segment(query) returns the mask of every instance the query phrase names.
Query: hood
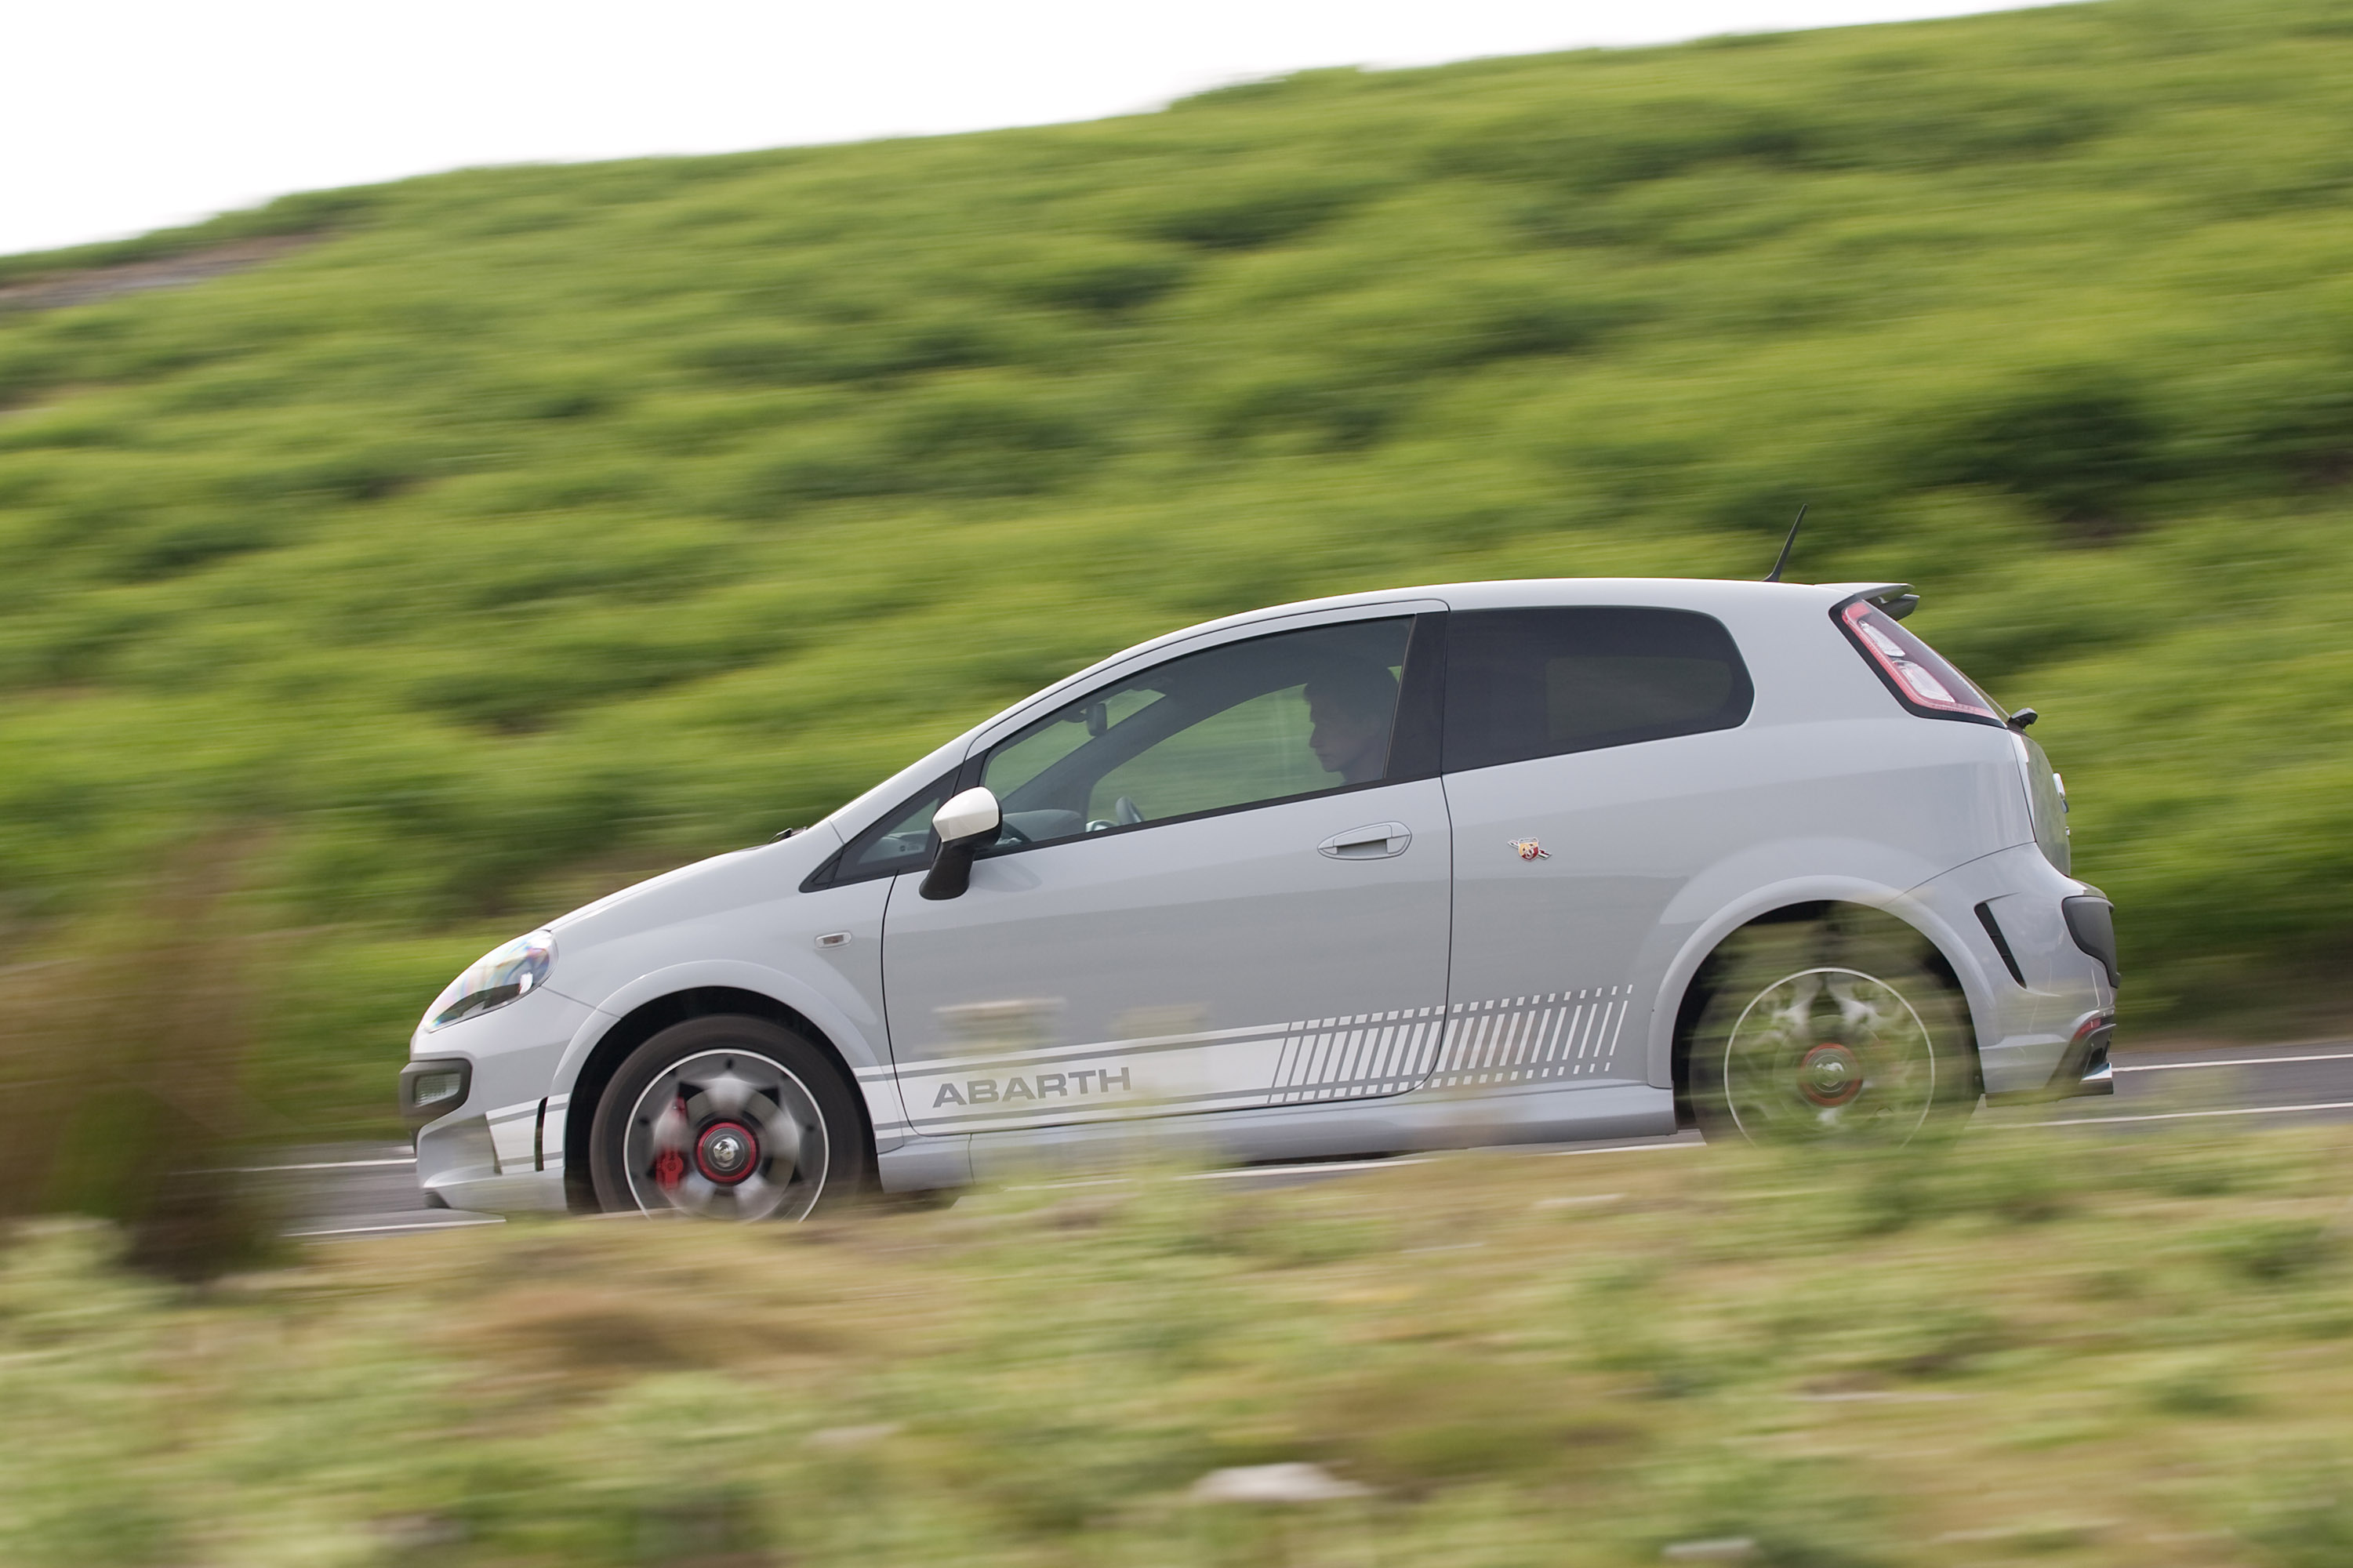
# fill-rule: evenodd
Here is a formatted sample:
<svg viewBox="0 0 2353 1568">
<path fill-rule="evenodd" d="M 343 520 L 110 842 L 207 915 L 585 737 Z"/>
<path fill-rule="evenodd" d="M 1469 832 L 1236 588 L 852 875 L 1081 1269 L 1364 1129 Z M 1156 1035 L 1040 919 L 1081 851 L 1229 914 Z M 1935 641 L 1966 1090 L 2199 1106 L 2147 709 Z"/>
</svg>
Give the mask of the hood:
<svg viewBox="0 0 2353 1568">
<path fill-rule="evenodd" d="M 633 927 L 664 922 L 747 901 L 770 899 L 795 892 L 802 879 L 843 842 L 838 831 L 824 823 L 785 840 L 722 853 L 673 869 L 610 893 L 547 923 L 560 937 L 574 932 L 595 940 L 610 933 L 594 929 L 621 924 Z"/>
</svg>

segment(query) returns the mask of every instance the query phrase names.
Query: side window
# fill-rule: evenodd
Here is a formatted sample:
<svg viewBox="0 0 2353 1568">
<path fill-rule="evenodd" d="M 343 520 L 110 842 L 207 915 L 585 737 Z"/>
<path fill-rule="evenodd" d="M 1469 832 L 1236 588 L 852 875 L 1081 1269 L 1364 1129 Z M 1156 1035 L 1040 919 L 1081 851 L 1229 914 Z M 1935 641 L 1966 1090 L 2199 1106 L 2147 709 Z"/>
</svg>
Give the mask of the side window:
<svg viewBox="0 0 2353 1568">
<path fill-rule="evenodd" d="M 929 865 L 934 848 L 931 828 L 932 818 L 949 795 L 955 774 L 944 775 L 913 799 L 892 811 L 849 843 L 842 852 L 831 880 L 837 884 L 923 868 Z"/>
<path fill-rule="evenodd" d="M 1590 606 L 1456 612 L 1449 637 L 1442 768 L 1450 772 L 1734 727 L 1746 721 L 1754 699 L 1750 679 L 1728 631 L 1713 617 L 1688 611 L 1641 607 Z"/>
<path fill-rule="evenodd" d="M 1018 731 L 990 752 L 980 781 L 999 796 L 1005 814 L 1004 845 L 1043 842 L 1379 782 L 1387 778 L 1413 616 L 1314 627 L 1234 643 L 1180 657 L 1093 693 Z"/>
</svg>

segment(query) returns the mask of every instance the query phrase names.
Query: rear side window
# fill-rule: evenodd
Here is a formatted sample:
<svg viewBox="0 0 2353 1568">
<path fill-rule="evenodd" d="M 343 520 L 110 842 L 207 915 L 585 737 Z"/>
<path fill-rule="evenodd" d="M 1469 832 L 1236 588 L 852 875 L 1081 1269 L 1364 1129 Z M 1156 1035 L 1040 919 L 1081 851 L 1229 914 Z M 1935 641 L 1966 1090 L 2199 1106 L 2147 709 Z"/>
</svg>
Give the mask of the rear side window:
<svg viewBox="0 0 2353 1568">
<path fill-rule="evenodd" d="M 2007 717 L 1975 684 L 1899 623 L 1866 600 L 1857 600 L 1836 611 L 1836 619 L 1891 690 L 1908 710 L 1925 716 L 1958 719 L 2000 725 Z"/>
<path fill-rule="evenodd" d="M 1715 618 L 1687 610 L 1623 606 L 1580 606 L 1459 612 L 1450 617 L 1442 766 L 1451 772 L 1736 727 L 1746 721 L 1754 700 L 1751 680 L 1729 632 Z"/>
</svg>

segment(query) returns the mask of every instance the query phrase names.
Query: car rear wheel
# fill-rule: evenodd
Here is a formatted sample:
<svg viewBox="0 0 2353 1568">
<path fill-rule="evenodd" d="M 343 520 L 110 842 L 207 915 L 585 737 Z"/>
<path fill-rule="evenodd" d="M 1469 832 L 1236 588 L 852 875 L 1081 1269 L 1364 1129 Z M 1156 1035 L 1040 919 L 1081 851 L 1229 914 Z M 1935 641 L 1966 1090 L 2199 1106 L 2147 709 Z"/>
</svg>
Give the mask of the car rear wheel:
<svg viewBox="0 0 2353 1568">
<path fill-rule="evenodd" d="M 1919 934 L 1894 918 L 1855 907 L 1811 919 L 1753 925 L 1735 933 L 1720 950 L 1688 1048 L 1693 1110 L 1707 1137 L 1761 1142 L 1905 1142 L 1953 1121 L 1977 1099 L 1977 1072 L 1966 1006 Z"/>
<path fill-rule="evenodd" d="M 598 1205 L 604 1211 L 672 1214 L 732 1221 L 796 1220 L 849 1201 L 866 1183 L 868 1154 L 851 1089 L 826 1054 L 805 1037 L 765 1019 L 731 1016 L 690 1019 L 654 1035 L 626 1058 L 601 1097 L 591 1127 L 591 1174 Z"/>
</svg>

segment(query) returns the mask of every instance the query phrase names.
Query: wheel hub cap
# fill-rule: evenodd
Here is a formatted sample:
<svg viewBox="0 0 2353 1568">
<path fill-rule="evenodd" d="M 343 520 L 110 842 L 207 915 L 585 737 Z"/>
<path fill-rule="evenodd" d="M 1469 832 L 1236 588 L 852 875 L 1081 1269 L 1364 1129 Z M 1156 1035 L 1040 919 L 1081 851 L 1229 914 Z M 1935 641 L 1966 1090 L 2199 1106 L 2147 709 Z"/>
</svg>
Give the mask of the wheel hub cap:
<svg viewBox="0 0 2353 1568">
<path fill-rule="evenodd" d="M 640 1093 L 626 1124 L 620 1152 L 631 1195 L 646 1212 L 679 1211 L 712 1218 L 741 1221 L 802 1217 L 817 1204 L 829 1163 L 822 1111 L 802 1081 L 780 1063 L 757 1052 L 721 1047 L 685 1057 L 659 1076 Z"/>
<path fill-rule="evenodd" d="M 1823 1042 L 1807 1051 L 1799 1063 L 1797 1078 L 1799 1091 L 1810 1102 L 1820 1107 L 1836 1107 L 1845 1105 L 1860 1093 L 1864 1082 L 1862 1065 L 1852 1049 L 1843 1044 Z"/>
<path fill-rule="evenodd" d="M 743 1181 L 758 1165 L 759 1149 L 757 1139 L 747 1127 L 724 1120 L 703 1130 L 697 1140 L 694 1152 L 697 1169 L 708 1180 L 721 1185 L 733 1185 Z"/>
</svg>

